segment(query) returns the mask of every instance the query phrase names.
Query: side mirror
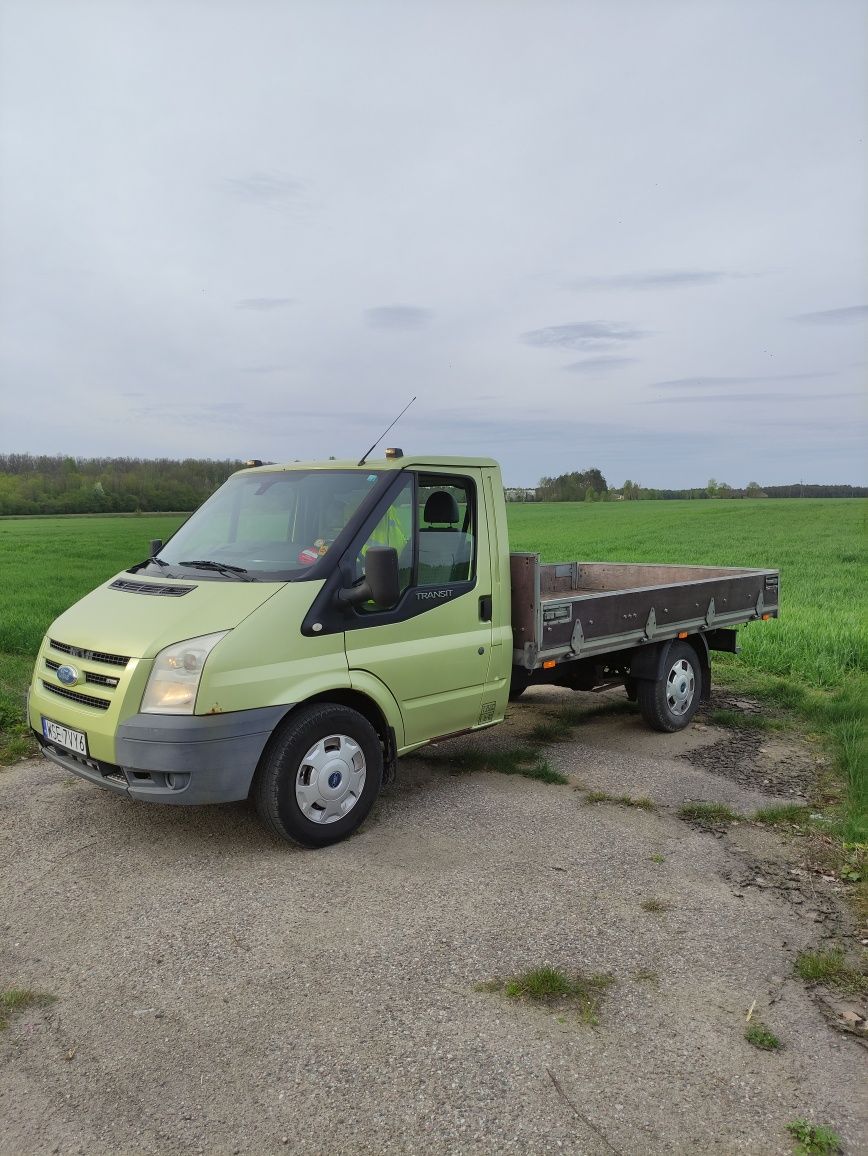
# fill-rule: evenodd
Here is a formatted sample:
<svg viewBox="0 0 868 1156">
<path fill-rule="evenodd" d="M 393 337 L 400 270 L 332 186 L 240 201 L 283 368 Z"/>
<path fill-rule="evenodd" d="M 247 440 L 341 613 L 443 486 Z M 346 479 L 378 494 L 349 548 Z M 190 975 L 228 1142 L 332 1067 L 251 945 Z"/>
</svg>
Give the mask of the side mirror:
<svg viewBox="0 0 868 1156">
<path fill-rule="evenodd" d="M 339 601 L 347 605 L 357 605 L 372 599 L 380 607 L 389 608 L 396 604 L 400 595 L 398 556 L 395 547 L 370 546 L 365 555 L 365 575 L 362 581 L 356 585 L 340 590 L 338 596 Z"/>
<path fill-rule="evenodd" d="M 154 558 L 162 548 L 164 542 L 160 539 L 150 540 L 149 551 L 149 557 Z"/>
</svg>

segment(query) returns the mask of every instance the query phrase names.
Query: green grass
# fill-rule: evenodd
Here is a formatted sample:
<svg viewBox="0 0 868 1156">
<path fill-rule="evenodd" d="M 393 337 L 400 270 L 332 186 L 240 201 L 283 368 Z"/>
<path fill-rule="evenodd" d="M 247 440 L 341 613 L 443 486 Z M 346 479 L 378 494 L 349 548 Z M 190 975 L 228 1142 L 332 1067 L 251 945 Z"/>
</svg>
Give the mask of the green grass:
<svg viewBox="0 0 868 1156">
<path fill-rule="evenodd" d="M 745 1039 L 755 1047 L 761 1050 L 773 1051 L 781 1049 L 783 1045 L 778 1037 L 759 1021 L 752 1021 L 747 1027 L 744 1033 Z"/>
<path fill-rule="evenodd" d="M 808 830 L 813 826 L 812 813 L 810 808 L 800 804 L 785 804 L 758 809 L 753 816 L 753 820 L 761 824 L 776 827 L 789 826 L 802 830 Z"/>
<path fill-rule="evenodd" d="M 848 963 L 844 951 L 835 948 L 812 951 L 803 951 L 797 956 L 794 965 L 794 973 L 808 983 L 816 983 L 828 986 L 844 993 L 859 994 L 868 993 L 868 974 L 864 971 L 853 967 Z"/>
<path fill-rule="evenodd" d="M 477 990 L 503 993 L 508 998 L 564 1009 L 576 1010 L 583 1022 L 594 1024 L 598 1022 L 597 1014 L 604 994 L 614 981 L 613 976 L 606 974 L 585 975 L 579 972 L 569 975 L 562 971 L 548 966 L 543 966 L 522 973 L 512 978 L 492 980 L 478 986 Z"/>
<path fill-rule="evenodd" d="M 144 515 L 128 517 L 112 516 L 0 519 L 0 587 L 4 592 L 4 612 L 0 618 L 0 653 L 33 656 L 50 622 L 75 601 L 117 572 L 146 557 L 150 539 L 168 537 L 185 518 L 178 515 Z"/>
<path fill-rule="evenodd" d="M 552 768 L 536 749 L 529 747 L 515 747 L 498 750 L 483 750 L 473 747 L 450 747 L 448 753 L 440 754 L 424 753 L 420 756 L 430 763 L 447 766 L 454 773 L 491 772 L 520 776 L 556 785 L 564 785 L 570 783 L 568 778 Z"/>
<path fill-rule="evenodd" d="M 665 913 L 672 909 L 670 904 L 666 901 L 655 898 L 649 898 L 642 901 L 640 905 L 643 910 L 649 913 Z"/>
<path fill-rule="evenodd" d="M 677 816 L 701 826 L 713 827 L 739 820 L 740 816 L 723 804 L 704 802 L 684 804 L 677 812 Z"/>
<path fill-rule="evenodd" d="M 13 988 L 0 992 L 0 1030 L 7 1028 L 12 1017 L 34 1007 L 45 1007 L 56 1001 L 56 997 L 50 994 L 29 989 Z"/>
<path fill-rule="evenodd" d="M 783 729 L 783 723 L 778 719 L 762 714 L 756 714 L 728 709 L 714 709 L 708 716 L 710 722 L 716 725 L 738 729 L 753 730 Z"/>
<path fill-rule="evenodd" d="M 544 718 L 533 727 L 525 736 L 526 740 L 537 745 L 544 745 L 569 740 L 575 730 L 595 719 L 625 713 L 634 713 L 636 708 L 630 701 L 605 699 L 586 706 L 568 706 L 545 712 Z"/>
<path fill-rule="evenodd" d="M 793 1121 L 787 1125 L 787 1129 L 795 1143 L 794 1156 L 832 1156 L 843 1151 L 841 1137 L 828 1126 L 814 1124 L 805 1119 L 801 1118 Z"/>
<path fill-rule="evenodd" d="M 656 811 L 657 805 L 651 800 L 644 797 L 637 798 L 626 795 L 615 796 L 601 791 L 589 791 L 585 797 L 585 802 L 589 804 L 605 803 L 651 811 Z"/>
</svg>

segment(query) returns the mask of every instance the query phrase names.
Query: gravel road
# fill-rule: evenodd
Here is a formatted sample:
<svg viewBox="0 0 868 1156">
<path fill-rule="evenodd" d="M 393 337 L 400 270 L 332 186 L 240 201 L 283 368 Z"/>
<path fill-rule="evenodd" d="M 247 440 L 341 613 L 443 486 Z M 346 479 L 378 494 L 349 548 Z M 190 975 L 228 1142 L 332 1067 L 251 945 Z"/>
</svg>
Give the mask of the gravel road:
<svg viewBox="0 0 868 1156">
<path fill-rule="evenodd" d="M 834 1126 L 853 1153 L 867 1150 L 864 1049 L 832 1028 L 791 970 L 795 952 L 819 941 L 821 912 L 810 897 L 789 903 L 778 889 L 744 885 L 753 857 L 787 859 L 776 837 L 742 825 L 723 837 L 695 830 L 673 814 L 685 799 L 720 800 L 742 813 L 790 794 L 775 777 L 716 774 L 695 753 L 729 741 L 723 731 L 701 726 L 677 736 L 652 735 L 633 714 L 592 720 L 546 752 L 572 785 L 557 786 L 491 773 L 457 774 L 432 761 L 404 760 L 396 787 L 384 794 L 358 835 L 319 853 L 283 846 L 265 834 L 248 806 L 172 810 L 131 803 L 82 783 L 42 760 L 0 771 L 0 989 L 20 987 L 51 993 L 57 1002 L 16 1015 L 0 1038 L 0 1153 L 220 1153 L 577 1153 L 587 1156 L 678 1153 L 791 1153 L 786 1124 L 801 1115 Z M 570 1013 L 529 1006 L 476 986 L 541 964 L 615 976 L 594 1027 Z M 474 737 L 475 745 L 515 742 L 564 692 L 542 687 L 529 692 L 503 728 Z M 743 1038 L 746 1013 L 755 1000 L 755 1012 L 785 1043 L 780 1053 L 759 1052 Z M 588 802 L 579 787 L 652 797 L 658 812 Z M 668 909 L 646 912 L 646 899 L 660 899 Z"/>
</svg>

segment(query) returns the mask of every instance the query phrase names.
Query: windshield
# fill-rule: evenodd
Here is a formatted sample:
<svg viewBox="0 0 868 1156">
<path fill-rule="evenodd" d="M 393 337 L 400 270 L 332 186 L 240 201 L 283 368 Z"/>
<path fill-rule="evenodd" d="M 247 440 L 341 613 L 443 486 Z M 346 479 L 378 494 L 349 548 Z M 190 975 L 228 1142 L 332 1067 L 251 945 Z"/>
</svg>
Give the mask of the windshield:
<svg viewBox="0 0 868 1156">
<path fill-rule="evenodd" d="M 282 471 L 237 475 L 229 479 L 207 502 L 202 505 L 159 552 L 159 559 L 174 567 L 186 563 L 189 567 L 217 577 L 257 578 L 275 581 L 291 579 L 317 562 L 329 549 L 378 479 L 377 472 L 319 470 L 315 471 Z"/>
</svg>

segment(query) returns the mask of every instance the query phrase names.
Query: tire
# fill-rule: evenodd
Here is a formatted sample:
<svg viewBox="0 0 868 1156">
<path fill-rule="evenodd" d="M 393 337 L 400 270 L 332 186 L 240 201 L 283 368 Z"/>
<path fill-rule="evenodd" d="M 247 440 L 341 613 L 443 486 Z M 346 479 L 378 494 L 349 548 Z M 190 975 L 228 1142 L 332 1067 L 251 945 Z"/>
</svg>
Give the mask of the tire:
<svg viewBox="0 0 868 1156">
<path fill-rule="evenodd" d="M 702 692 L 702 670 L 696 651 L 689 644 L 678 641 L 670 646 L 664 664 L 662 677 L 655 681 L 637 680 L 635 685 L 640 711 L 647 724 L 657 731 L 670 733 L 683 729 L 690 723 L 699 705 Z"/>
<path fill-rule="evenodd" d="M 256 808 L 265 826 L 283 839 L 311 848 L 326 846 L 344 839 L 359 827 L 370 810 L 380 790 L 383 773 L 383 752 L 379 736 L 368 720 L 354 709 L 334 704 L 318 703 L 302 708 L 291 716 L 286 726 L 275 738 L 257 772 L 253 792 Z"/>
</svg>

